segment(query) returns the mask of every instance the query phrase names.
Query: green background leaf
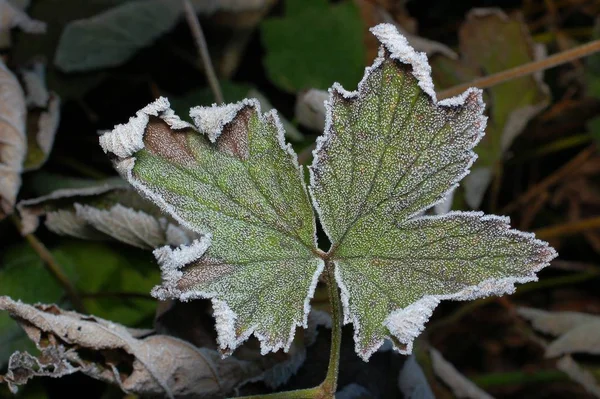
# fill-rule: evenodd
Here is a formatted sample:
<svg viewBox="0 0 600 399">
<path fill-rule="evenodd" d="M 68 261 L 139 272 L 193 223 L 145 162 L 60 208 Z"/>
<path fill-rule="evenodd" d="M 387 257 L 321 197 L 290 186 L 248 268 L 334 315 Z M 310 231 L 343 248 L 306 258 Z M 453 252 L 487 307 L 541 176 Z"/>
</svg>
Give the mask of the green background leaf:
<svg viewBox="0 0 600 399">
<path fill-rule="evenodd" d="M 281 89 L 291 93 L 310 88 L 326 89 L 337 81 L 350 87 L 357 84 L 363 72 L 365 60 L 365 50 L 363 42 L 363 27 L 357 6 L 351 1 L 343 1 L 336 4 L 330 4 L 325 0 L 285 0 L 285 17 L 270 18 L 261 23 L 261 36 L 267 52 L 263 61 L 270 80 Z"/>
</svg>

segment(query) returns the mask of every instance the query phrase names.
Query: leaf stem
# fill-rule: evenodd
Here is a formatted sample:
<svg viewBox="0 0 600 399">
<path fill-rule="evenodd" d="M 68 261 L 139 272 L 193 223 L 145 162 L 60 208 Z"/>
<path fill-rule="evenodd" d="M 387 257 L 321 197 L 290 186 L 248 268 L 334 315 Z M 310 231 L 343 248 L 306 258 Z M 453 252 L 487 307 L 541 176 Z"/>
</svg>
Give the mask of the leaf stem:
<svg viewBox="0 0 600 399">
<path fill-rule="evenodd" d="M 467 83 L 458 85 L 442 91 L 437 96 L 441 99 L 451 97 L 459 94 L 471 87 L 477 87 L 481 89 L 488 88 L 513 79 L 529 75 L 533 73 L 551 68 L 592 54 L 596 52 L 600 51 L 600 40 L 596 40 L 579 46 L 553 55 L 544 59 L 525 64 L 494 74 L 477 79 Z"/>
<path fill-rule="evenodd" d="M 30 246 L 38 255 L 42 259 L 43 263 L 48 271 L 64 290 L 75 310 L 81 313 L 87 313 L 84 305 L 76 289 L 72 284 L 60 264 L 56 260 L 52 254 L 48 249 L 33 233 L 28 233 L 24 237 Z M 12 215 L 12 220 L 19 231 L 20 231 L 20 222 L 16 216 Z"/>
<path fill-rule="evenodd" d="M 324 253 L 325 261 L 325 266 L 324 277 L 327 283 L 331 310 L 332 324 L 330 356 L 327 373 L 325 379 L 320 385 L 313 388 L 259 395 L 255 395 L 239 397 L 236 399 L 260 399 L 264 398 L 271 399 L 334 399 L 337 388 L 337 384 L 339 371 L 339 362 L 341 346 L 342 332 L 342 307 L 337 285 L 334 274 L 334 266 L 333 262 L 326 258 Z"/>
<path fill-rule="evenodd" d="M 206 42 L 201 26 L 195 11 L 189 0 L 183 0 L 186 19 L 192 33 L 202 61 L 207 79 L 213 93 L 216 103 L 221 104 L 225 101 L 217 78 L 215 73 Z"/>
<path fill-rule="evenodd" d="M 327 282 L 331 312 L 332 322 L 331 343 L 330 356 L 327 374 L 325 379 L 321 385 L 321 388 L 324 394 L 323 398 L 334 398 L 337 387 L 338 376 L 339 372 L 339 363 L 342 334 L 342 307 L 337 285 L 334 274 L 334 265 L 332 261 L 326 259 L 325 271 L 327 278 Z"/>
</svg>

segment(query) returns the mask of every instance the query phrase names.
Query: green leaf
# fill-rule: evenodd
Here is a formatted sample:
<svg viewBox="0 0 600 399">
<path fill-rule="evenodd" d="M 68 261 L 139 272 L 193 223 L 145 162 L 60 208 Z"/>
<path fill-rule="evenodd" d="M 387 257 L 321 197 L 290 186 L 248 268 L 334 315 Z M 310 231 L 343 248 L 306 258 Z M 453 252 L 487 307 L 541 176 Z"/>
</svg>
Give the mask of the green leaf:
<svg viewBox="0 0 600 399">
<path fill-rule="evenodd" d="M 245 100 L 231 105 L 193 108 L 190 113 L 196 127 L 177 118 L 163 97 L 141 110 L 128 122 L 101 136 L 101 146 L 116 159 L 116 167 L 129 182 L 183 225 L 204 235 L 189 246 L 165 247 L 153 251 L 163 270 L 163 284 L 152 291 L 158 298 L 212 298 L 219 344 L 223 351 L 232 350 L 253 333 L 259 338 L 263 352 L 289 347 L 296 326 L 306 325 L 309 302 L 323 267 L 334 274 L 341 291 L 345 321 L 354 323 L 357 353 L 365 360 L 389 337 L 397 350 L 407 353 L 435 307 L 443 299 L 462 300 L 513 292 L 515 283 L 535 280 L 535 273 L 556 256 L 554 250 L 532 236 L 510 229 L 507 219 L 478 213 L 453 213 L 436 217 L 417 216 L 443 199 L 467 173 L 476 156 L 472 150 L 483 134 L 485 123 L 481 90 L 471 89 L 454 98 L 437 102 L 425 54 L 415 52 L 392 24 L 384 24 L 371 29 L 382 44 L 380 56 L 366 72 L 357 92 L 346 92 L 338 83 L 330 90 L 324 135 L 319 138 L 311 171 L 311 193 L 322 224 L 333 245 L 327 254 L 316 248 L 314 218 L 300 169 L 274 112 L 262 115 L 257 100 Z"/>
<path fill-rule="evenodd" d="M 174 27 L 180 15 L 180 3 L 161 0 L 142 0 L 127 2 L 90 18 L 73 21 L 65 27 L 59 42 L 55 55 L 54 62 L 57 67 L 66 72 L 74 72 L 87 71 L 105 67 L 120 65 L 129 59 L 140 49 L 150 44 L 156 39 Z"/>
<path fill-rule="evenodd" d="M 193 108 L 190 113 L 198 127 L 199 132 L 173 114 L 166 99 L 161 98 L 143 109 L 125 125 L 120 125 L 100 138 L 103 149 L 117 157 L 116 168 L 139 190 L 186 227 L 205 235 L 190 245 L 177 248 L 164 247 L 155 251 L 163 272 L 163 285 L 154 290 L 154 295 L 162 299 L 175 298 L 186 300 L 197 298 L 211 298 L 214 306 L 220 347 L 224 351 L 233 350 L 253 333 L 260 339 L 263 352 L 290 347 L 297 325 L 306 326 L 310 298 L 314 290 L 324 262 L 316 256 L 314 218 L 301 170 L 291 147 L 285 144 L 281 125 L 275 111 L 262 115 L 257 100 L 247 100 L 231 105 Z"/>
<path fill-rule="evenodd" d="M 531 62 L 536 59 L 536 50 L 527 26 L 519 16 L 509 16 L 496 9 L 479 9 L 469 14 L 459 31 L 461 60 L 455 60 L 442 55 L 432 56 L 433 79 L 437 86 L 443 89 Z M 550 100 L 549 88 L 543 83 L 541 76 L 532 75 L 511 80 L 485 90 L 486 100 L 491 105 L 487 113 L 489 117 L 485 136 L 475 151 L 479 157 L 473 168 L 473 173 L 464 180 L 467 203 L 473 208 L 479 208 L 486 190 L 493 177 L 502 163 L 503 157 L 515 138 L 524 130 L 528 122 L 532 119 L 548 105 Z"/>
<path fill-rule="evenodd" d="M 587 127 L 591 136 L 596 143 L 600 145 L 600 117 L 596 117 L 591 119 L 587 122 Z"/>
<path fill-rule="evenodd" d="M 354 86 L 360 78 L 364 67 L 365 49 L 363 43 L 363 27 L 357 6 L 351 1 L 343 1 L 333 5 L 325 0 L 285 0 L 285 16 L 265 20 L 261 25 L 261 33 L 266 52 L 264 62 L 270 80 L 281 89 L 293 93 L 308 88 L 326 89 L 335 81 Z"/>
<path fill-rule="evenodd" d="M 311 189 L 322 224 L 333 244 L 328 257 L 334 262 L 336 279 L 341 289 L 345 321 L 354 323 L 357 353 L 366 360 L 388 337 L 401 353 L 410 353 L 413 340 L 420 332 L 433 310 L 442 299 L 462 300 L 512 292 L 514 283 L 533 280 L 537 271 L 546 265 L 556 254 L 547 244 L 522 233 L 509 229 L 506 219 L 477 213 L 452 213 L 437 217 L 418 217 L 419 213 L 440 201 L 466 174 L 475 157 L 472 148 L 481 138 L 485 125 L 480 89 L 469 89 L 460 96 L 437 102 L 426 57 L 414 51 L 392 25 L 379 25 L 371 30 L 383 44 L 383 53 L 367 71 L 356 92 L 347 92 L 337 84 L 332 88 L 327 106 L 327 124 L 324 136 L 319 139 L 311 172 Z"/>
<path fill-rule="evenodd" d="M 5 248 L 0 259 L 0 295 L 6 295 L 27 302 L 46 302 L 51 303 L 57 301 L 62 293 L 61 287 L 50 277 L 38 255 L 26 244 Z M 34 348 L 23 332 L 6 313 L 0 313 L 0 368 L 14 351 Z"/>
<path fill-rule="evenodd" d="M 88 312 L 94 315 L 131 326 L 135 326 L 145 320 L 151 319 L 156 307 L 156 301 L 137 297 L 147 294 L 160 279 L 158 269 L 152 264 L 150 254 L 144 251 L 125 248 L 112 248 L 108 244 L 93 242 L 68 241 L 55 248 L 52 252 L 57 261 L 69 272 L 69 277 L 79 291 L 92 295 L 84 299 L 84 303 Z"/>
<path fill-rule="evenodd" d="M 145 295 L 159 280 L 159 271 L 152 263 L 149 253 L 134 249 L 114 248 L 106 244 L 77 241 L 68 241 L 51 250 L 52 254 L 61 265 L 69 279 L 80 292 L 93 295 L 85 298 L 84 303 L 90 314 L 134 326 L 145 320 L 151 320 L 156 307 L 156 301 L 150 299 L 136 298 L 134 294 Z M 29 303 L 57 303 L 64 294 L 63 289 L 48 272 L 37 254 L 26 243 L 8 248 L 0 259 L 0 295 L 5 295 Z M 27 338 L 21 329 L 10 318 L 8 314 L 0 313 L 0 362 L 7 360 L 11 353 L 17 350 L 32 349 Z M 118 296 L 121 292 L 129 296 Z"/>
</svg>

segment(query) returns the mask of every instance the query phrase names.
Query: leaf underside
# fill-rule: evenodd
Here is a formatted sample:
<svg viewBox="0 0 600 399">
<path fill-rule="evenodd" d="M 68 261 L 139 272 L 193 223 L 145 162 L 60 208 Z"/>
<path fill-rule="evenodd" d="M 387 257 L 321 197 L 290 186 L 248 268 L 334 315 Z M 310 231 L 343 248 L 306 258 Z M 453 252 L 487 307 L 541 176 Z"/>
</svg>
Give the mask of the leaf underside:
<svg viewBox="0 0 600 399">
<path fill-rule="evenodd" d="M 174 115 L 165 99 L 160 99 L 138 112 L 136 117 L 101 137 L 102 148 L 114 156 L 117 168 L 131 184 L 187 228 L 204 235 L 189 246 L 159 248 L 155 253 L 163 271 L 163 284 L 153 291 L 160 298 L 212 298 L 221 350 L 230 352 L 253 333 L 260 339 L 263 352 L 289 348 L 296 326 L 305 325 L 310 299 L 326 259 L 334 265 L 336 281 L 341 290 L 345 322 L 354 324 L 357 353 L 366 360 L 388 337 L 403 354 L 411 351 L 413 341 L 441 299 L 463 300 L 513 291 L 515 282 L 531 281 L 556 253 L 533 236 L 510 230 L 506 219 L 477 213 L 452 213 L 438 218 L 418 215 L 441 200 L 466 175 L 475 157 L 472 147 L 480 140 L 485 124 L 480 90 L 472 89 L 455 98 L 436 102 L 426 57 L 414 51 L 392 25 L 384 24 L 372 29 L 382 44 L 379 58 L 368 68 L 357 92 L 348 92 L 336 84 L 330 91 L 325 132 L 318 141 L 311 173 L 310 193 L 316 210 L 333 246 L 326 255 L 316 248 L 314 214 L 294 152 L 284 142 L 283 131 L 275 113 L 261 114 L 257 100 L 245 100 L 236 104 L 191 109 L 195 127 Z"/>
</svg>

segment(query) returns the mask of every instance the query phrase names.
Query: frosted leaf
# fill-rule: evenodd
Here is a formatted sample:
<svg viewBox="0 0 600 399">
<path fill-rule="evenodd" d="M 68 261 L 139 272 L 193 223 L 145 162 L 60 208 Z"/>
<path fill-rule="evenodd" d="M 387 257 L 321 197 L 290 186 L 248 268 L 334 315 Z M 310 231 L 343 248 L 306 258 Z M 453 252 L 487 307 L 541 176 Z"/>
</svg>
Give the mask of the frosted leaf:
<svg viewBox="0 0 600 399">
<path fill-rule="evenodd" d="M 220 349 L 224 352 L 232 351 L 253 333 L 260 339 L 262 353 L 289 348 L 297 326 L 307 326 L 308 307 L 324 262 L 315 255 L 315 225 L 313 213 L 301 170 L 290 146 L 285 143 L 283 129 L 275 112 L 261 113 L 258 100 L 247 100 L 223 106 L 195 107 L 190 112 L 198 131 L 168 122 L 175 118 L 166 99 L 160 99 L 145 108 L 127 123 L 103 135 L 100 140 L 104 150 L 114 156 L 116 169 L 136 188 L 184 226 L 206 236 L 201 241 L 175 249 L 168 247 L 155 251 L 163 271 L 163 283 L 152 292 L 160 299 L 175 298 L 182 300 L 206 298 L 212 299 Z"/>
<path fill-rule="evenodd" d="M 327 109 L 325 133 L 318 140 L 311 172 L 311 192 L 324 229 L 333 243 L 328 256 L 335 264 L 336 280 L 341 289 L 345 323 L 354 323 L 356 351 L 366 361 L 388 337 L 402 353 L 411 353 L 413 339 L 419 334 L 438 303 L 445 299 L 464 300 L 513 292 L 515 283 L 536 280 L 535 274 L 557 255 L 546 243 L 509 228 L 508 219 L 476 213 L 451 212 L 443 216 L 429 217 L 417 216 L 423 211 L 442 201 L 466 174 L 476 156 L 472 149 L 482 137 L 486 122 L 480 90 L 471 88 L 461 95 L 438 102 L 435 97 L 426 55 L 414 51 L 392 25 L 383 24 L 371 29 L 382 44 L 379 58 L 368 68 L 356 92 L 348 92 L 337 84 L 331 89 Z"/>
<path fill-rule="evenodd" d="M 286 138 L 292 141 L 298 142 L 303 140 L 303 136 L 294 125 L 282 116 L 279 116 L 285 132 Z M 257 99 L 259 102 L 262 110 L 265 112 L 271 111 L 274 108 L 266 96 L 256 89 L 252 88 L 247 92 L 247 97 Z"/>
<path fill-rule="evenodd" d="M 454 395 L 458 398 L 483 399 L 493 399 L 493 397 L 485 392 L 457 370 L 454 366 L 443 357 L 440 352 L 432 348 L 430 351 L 433 371 L 444 383 L 450 387 Z"/>
<path fill-rule="evenodd" d="M 123 181 L 112 181 L 100 184 L 94 182 L 88 187 L 73 189 L 60 189 L 42 197 L 21 201 L 17 206 L 22 218 L 22 233 L 26 234 L 36 230 L 41 216 L 46 216 L 45 226 L 56 234 L 94 240 L 112 239 L 144 249 L 152 249 L 165 245 L 179 245 L 191 243 L 198 236 L 162 214 L 158 208 L 143 199 Z"/>
</svg>

